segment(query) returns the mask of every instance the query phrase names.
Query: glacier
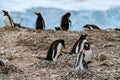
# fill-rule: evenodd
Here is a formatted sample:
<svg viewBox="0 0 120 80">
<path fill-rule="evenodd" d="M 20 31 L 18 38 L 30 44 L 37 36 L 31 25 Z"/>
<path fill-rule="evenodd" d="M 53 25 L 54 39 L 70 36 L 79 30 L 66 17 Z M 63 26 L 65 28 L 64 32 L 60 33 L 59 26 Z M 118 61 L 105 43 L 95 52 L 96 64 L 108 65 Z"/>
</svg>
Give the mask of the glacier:
<svg viewBox="0 0 120 80">
<path fill-rule="evenodd" d="M 104 11 L 94 10 L 83 10 L 77 11 L 69 10 L 65 10 L 54 8 L 47 8 L 37 7 L 35 8 L 28 9 L 24 12 L 18 12 L 20 11 L 15 12 L 11 12 L 9 13 L 12 17 L 15 22 L 21 24 L 23 26 L 30 28 L 35 28 L 35 24 L 37 16 L 33 13 L 36 12 L 41 12 L 42 15 L 45 21 L 46 29 L 54 29 L 54 27 L 60 26 L 60 22 L 61 16 L 65 14 L 67 12 L 71 12 L 71 16 L 70 19 L 72 22 L 72 26 L 70 26 L 70 30 L 74 30 L 76 31 L 83 30 L 83 26 L 87 24 L 94 24 L 98 26 L 102 29 L 111 28 L 120 28 L 120 7 L 112 8 L 108 10 Z M 3 15 L 1 11 L 0 18 L 0 26 L 4 26 L 4 24 L 2 20 L 3 20 Z"/>
</svg>

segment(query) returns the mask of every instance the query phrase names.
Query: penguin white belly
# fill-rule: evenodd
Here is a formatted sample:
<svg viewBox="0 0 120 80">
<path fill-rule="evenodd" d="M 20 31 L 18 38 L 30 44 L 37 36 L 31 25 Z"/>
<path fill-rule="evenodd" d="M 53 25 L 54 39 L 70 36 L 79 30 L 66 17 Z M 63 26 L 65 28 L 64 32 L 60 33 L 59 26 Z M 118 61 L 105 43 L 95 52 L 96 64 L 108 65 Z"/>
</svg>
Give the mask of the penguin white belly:
<svg viewBox="0 0 120 80">
<path fill-rule="evenodd" d="M 59 54 L 60 56 L 61 47 L 62 49 L 62 44 L 60 42 L 57 46 L 57 49 L 55 57 L 54 56 L 53 61 L 57 61 Z"/>
<path fill-rule="evenodd" d="M 87 41 L 86 39 L 84 40 L 83 41 L 81 45 L 80 51 L 78 52 L 81 52 L 82 51 L 84 47 L 84 43 L 88 42 Z"/>
<path fill-rule="evenodd" d="M 94 30 L 95 29 L 91 26 L 89 26 L 90 30 Z"/>
<path fill-rule="evenodd" d="M 86 61 L 86 62 L 91 60 L 92 52 L 91 48 L 90 50 L 86 50 L 84 54 L 85 54 L 84 60 Z"/>
<path fill-rule="evenodd" d="M 78 53 L 78 45 L 77 45 L 76 49 L 75 53 L 76 52 L 77 55 Z"/>
<path fill-rule="evenodd" d="M 10 20 L 8 16 L 4 16 L 4 24 L 7 26 L 12 26 L 10 22 Z"/>
<path fill-rule="evenodd" d="M 83 70 L 85 68 L 83 67 L 83 63 L 82 63 L 83 62 L 83 53 L 78 54 L 78 56 L 77 56 L 77 61 L 76 61 L 75 69 L 76 71 Z M 80 55 L 81 54 L 81 55 Z"/>
</svg>

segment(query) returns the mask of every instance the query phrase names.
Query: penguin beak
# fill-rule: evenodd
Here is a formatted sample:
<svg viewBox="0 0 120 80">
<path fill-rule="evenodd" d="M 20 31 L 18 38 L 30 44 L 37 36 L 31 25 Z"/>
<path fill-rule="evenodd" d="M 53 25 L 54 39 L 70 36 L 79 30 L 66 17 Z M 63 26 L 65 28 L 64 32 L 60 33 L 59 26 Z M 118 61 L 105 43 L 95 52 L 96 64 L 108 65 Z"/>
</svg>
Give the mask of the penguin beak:
<svg viewBox="0 0 120 80">
<path fill-rule="evenodd" d="M 36 12 L 33 14 L 40 15 L 40 13 Z"/>
<path fill-rule="evenodd" d="M 0 10 L 3 11 L 4 13 L 4 10 Z"/>
<path fill-rule="evenodd" d="M 36 11 L 34 14 L 38 15 L 37 14 Z"/>
<path fill-rule="evenodd" d="M 6 12 L 8 11 L 2 10 L 0 11 L 4 12 Z"/>
</svg>

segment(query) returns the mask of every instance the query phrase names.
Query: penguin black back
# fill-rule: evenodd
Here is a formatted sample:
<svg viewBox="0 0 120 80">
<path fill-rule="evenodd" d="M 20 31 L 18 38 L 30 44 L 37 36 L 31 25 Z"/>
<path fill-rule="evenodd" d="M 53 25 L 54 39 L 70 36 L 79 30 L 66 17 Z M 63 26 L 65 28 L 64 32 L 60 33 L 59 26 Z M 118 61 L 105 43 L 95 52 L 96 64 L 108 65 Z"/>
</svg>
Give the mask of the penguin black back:
<svg viewBox="0 0 120 80">
<path fill-rule="evenodd" d="M 74 54 L 72 53 L 78 54 L 76 52 L 77 46 L 79 46 L 78 51 L 80 50 L 80 46 L 82 42 L 82 41 L 86 39 L 87 34 L 82 34 L 79 39 L 75 42 L 74 46 L 73 46 L 71 51 L 70 54 Z"/>
<path fill-rule="evenodd" d="M 62 16 L 61 20 L 61 24 L 60 25 L 62 29 L 63 30 L 67 31 L 68 30 L 71 23 L 70 19 L 69 18 L 71 15 L 71 13 L 69 12 L 67 13 L 66 14 Z M 70 24 L 69 25 L 69 23 L 70 23 Z"/>
<path fill-rule="evenodd" d="M 61 55 L 60 52 L 60 50 L 58 52 L 58 49 L 61 49 L 63 47 L 65 47 L 65 41 L 62 39 L 58 39 L 60 40 L 55 40 L 50 46 L 48 50 L 48 52 L 46 58 L 48 60 L 53 61 L 55 59 L 53 58 L 57 58 L 55 60 Z M 62 45 L 60 46 L 62 47 L 58 48 L 60 43 Z"/>
<path fill-rule="evenodd" d="M 36 26 L 36 30 L 40 29 L 43 30 L 45 29 L 45 23 L 43 18 L 41 14 L 36 12 L 35 14 L 37 15 Z"/>
</svg>

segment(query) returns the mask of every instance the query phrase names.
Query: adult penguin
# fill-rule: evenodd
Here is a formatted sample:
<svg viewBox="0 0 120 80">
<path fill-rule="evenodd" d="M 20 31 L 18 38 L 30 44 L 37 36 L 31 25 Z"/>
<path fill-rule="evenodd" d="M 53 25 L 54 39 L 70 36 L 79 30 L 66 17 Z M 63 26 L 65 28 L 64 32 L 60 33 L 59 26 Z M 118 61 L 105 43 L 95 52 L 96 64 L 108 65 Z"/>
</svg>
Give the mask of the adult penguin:
<svg viewBox="0 0 120 80">
<path fill-rule="evenodd" d="M 78 53 L 77 58 L 75 62 L 76 62 L 74 67 L 76 71 L 83 70 L 84 69 L 88 69 L 88 64 L 91 63 L 91 59 L 92 51 L 90 47 L 90 44 L 88 42 L 82 43 L 84 45 L 82 47 L 84 48 Z"/>
<path fill-rule="evenodd" d="M 65 41 L 62 39 L 58 39 L 60 40 L 55 40 L 50 46 L 48 50 L 47 57 L 46 55 L 46 60 L 53 61 L 57 61 L 61 54 L 60 52 L 63 46 L 65 49 Z"/>
<path fill-rule="evenodd" d="M 11 27 L 15 27 L 15 24 L 13 20 L 10 15 L 9 15 L 7 11 L 3 10 L 2 11 L 4 14 L 4 21 L 3 19 L 5 26 Z"/>
<path fill-rule="evenodd" d="M 101 30 L 98 26 L 91 24 L 87 24 L 84 26 L 82 27 L 85 28 L 89 30 L 93 30 L 98 29 L 96 30 Z"/>
<path fill-rule="evenodd" d="M 36 12 L 35 14 L 37 15 L 36 24 L 36 30 L 40 30 L 38 29 L 43 30 L 45 29 L 45 23 L 43 18 L 40 12 Z"/>
<path fill-rule="evenodd" d="M 67 31 L 68 30 L 70 25 L 71 25 L 71 20 L 69 18 L 71 15 L 71 13 L 69 12 L 67 13 L 62 16 L 60 25 L 62 30 Z"/>
<path fill-rule="evenodd" d="M 83 40 L 85 43 L 87 34 L 82 34 L 78 40 L 77 40 L 72 48 L 71 52 L 68 54 L 78 54 L 79 50 L 82 50 L 79 48 L 82 48 L 81 43 L 82 45 Z"/>
</svg>

